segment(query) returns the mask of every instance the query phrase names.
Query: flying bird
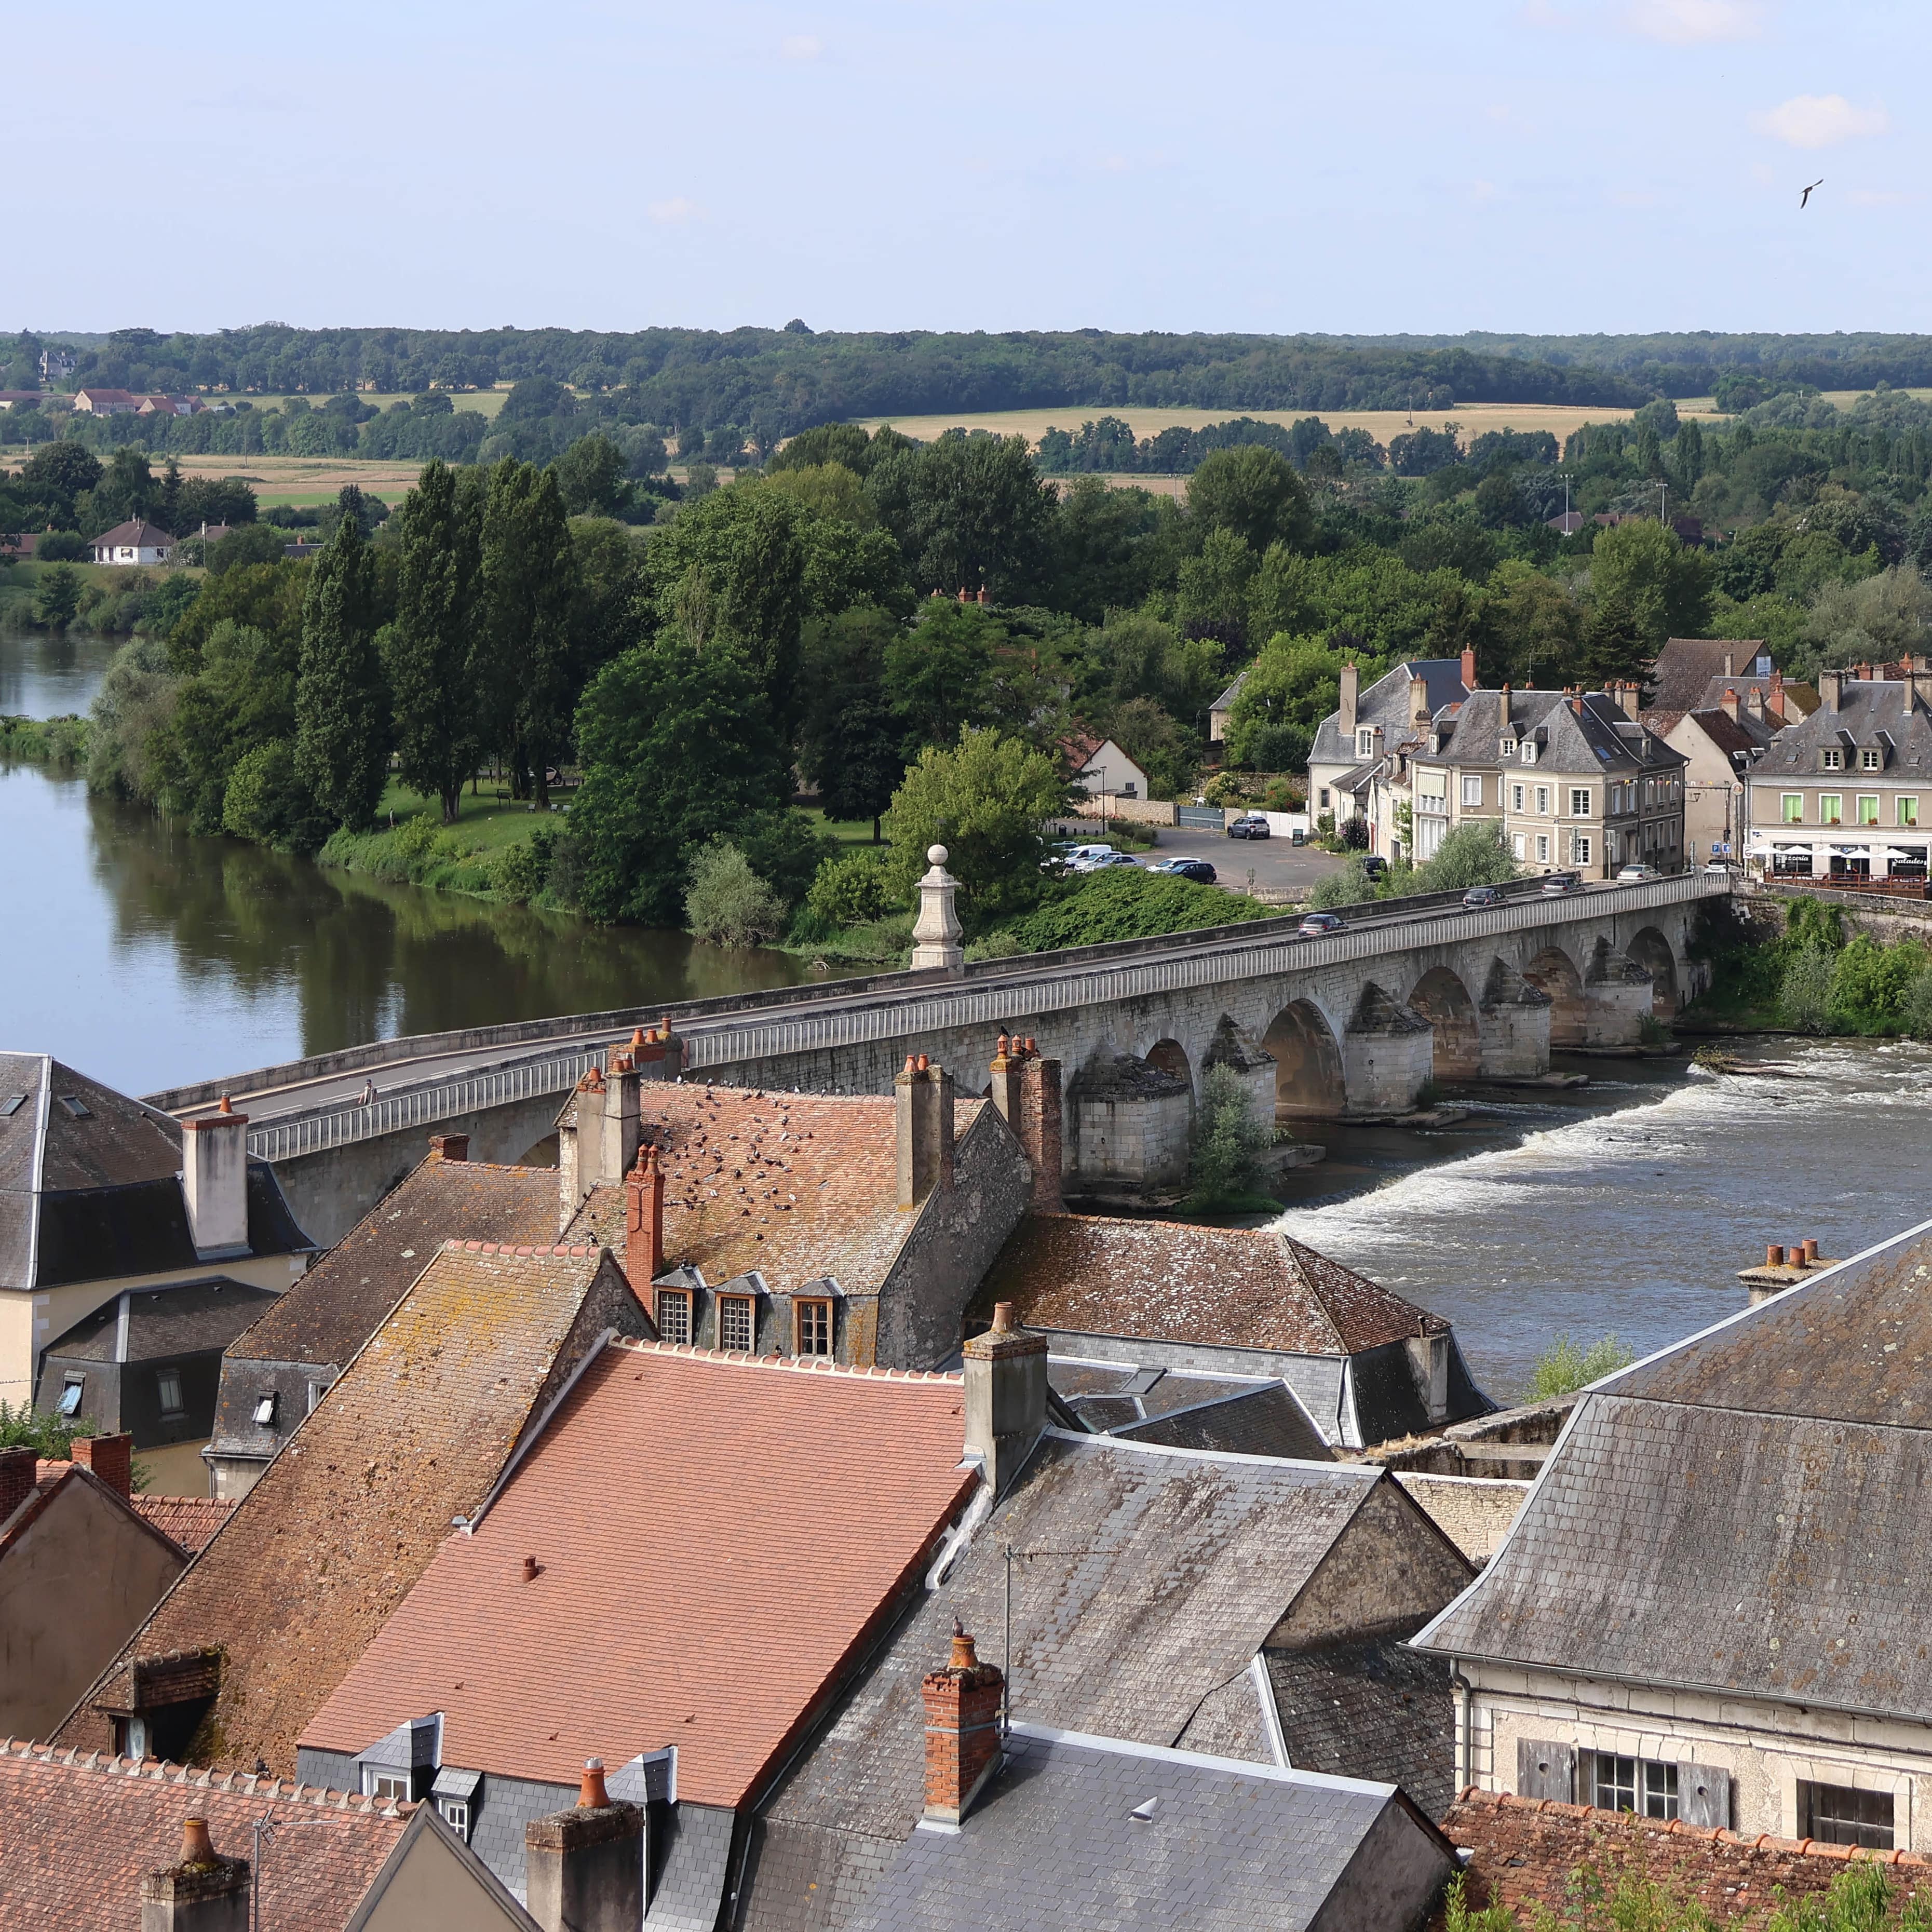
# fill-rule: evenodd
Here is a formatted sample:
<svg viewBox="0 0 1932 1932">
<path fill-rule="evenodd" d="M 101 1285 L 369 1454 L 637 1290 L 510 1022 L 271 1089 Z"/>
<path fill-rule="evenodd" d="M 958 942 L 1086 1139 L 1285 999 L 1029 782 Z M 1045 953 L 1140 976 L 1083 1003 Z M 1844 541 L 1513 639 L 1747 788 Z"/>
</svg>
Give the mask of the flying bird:
<svg viewBox="0 0 1932 1932">
<path fill-rule="evenodd" d="M 1824 178 L 1820 178 L 1819 181 L 1814 182 L 1803 188 L 1801 194 L 1801 211 L 1808 206 L 1810 195 L 1817 186 L 1821 185 Z"/>
</svg>

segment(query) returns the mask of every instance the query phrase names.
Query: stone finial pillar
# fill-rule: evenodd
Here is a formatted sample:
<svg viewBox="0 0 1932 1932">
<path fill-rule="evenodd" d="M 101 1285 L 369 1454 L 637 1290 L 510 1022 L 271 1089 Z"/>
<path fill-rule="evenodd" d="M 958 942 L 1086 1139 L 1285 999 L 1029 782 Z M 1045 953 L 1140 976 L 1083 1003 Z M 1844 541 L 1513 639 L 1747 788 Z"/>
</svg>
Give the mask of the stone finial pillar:
<svg viewBox="0 0 1932 1932">
<path fill-rule="evenodd" d="M 928 849 L 930 869 L 920 880 L 920 907 L 913 934 L 915 942 L 910 969 L 915 971 L 935 969 L 958 972 L 964 966 L 963 931 L 954 903 L 958 883 L 944 869 L 949 854 L 945 847 L 936 844 Z"/>
</svg>

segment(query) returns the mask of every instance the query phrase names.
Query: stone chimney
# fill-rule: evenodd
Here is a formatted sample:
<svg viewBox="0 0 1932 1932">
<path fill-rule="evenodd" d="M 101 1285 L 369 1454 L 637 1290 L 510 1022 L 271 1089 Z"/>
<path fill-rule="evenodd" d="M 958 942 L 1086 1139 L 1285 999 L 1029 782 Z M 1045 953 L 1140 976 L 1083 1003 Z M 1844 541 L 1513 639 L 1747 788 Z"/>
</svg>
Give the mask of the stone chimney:
<svg viewBox="0 0 1932 1932">
<path fill-rule="evenodd" d="M 0 1524 L 7 1521 L 34 1491 L 38 1482 L 38 1452 L 31 1445 L 0 1449 Z"/>
<path fill-rule="evenodd" d="M 952 1077 L 922 1055 L 908 1057 L 895 1083 L 898 1205 L 903 1210 L 916 1209 L 936 1188 L 950 1190 L 954 1178 L 955 1099 Z"/>
<path fill-rule="evenodd" d="M 623 1268 L 633 1290 L 649 1309 L 651 1306 L 650 1284 L 664 1270 L 664 1177 L 656 1146 L 646 1145 L 626 1181 L 626 1207 Z"/>
<path fill-rule="evenodd" d="M 585 1764 L 577 1807 L 533 1820 L 525 1827 L 528 1912 L 544 1932 L 636 1932 L 644 1916 L 642 1844 L 644 1813 L 638 1805 L 609 1798 L 602 1760 L 591 1759 Z"/>
<path fill-rule="evenodd" d="M 450 1133 L 431 1136 L 429 1141 L 431 1157 L 452 1162 L 467 1162 L 471 1137 L 466 1134 Z"/>
<path fill-rule="evenodd" d="M 205 1816 L 190 1814 L 184 1821 L 181 1858 L 173 1867 L 145 1874 L 141 1882 L 141 1932 L 248 1932 L 250 1900 L 250 1864 L 247 1859 L 225 1858 L 214 1850 Z"/>
<path fill-rule="evenodd" d="M 1022 1071 L 1024 1059 L 1024 1042 L 1003 1032 L 998 1037 L 994 1053 L 989 1065 L 990 1082 L 988 1096 L 1016 1137 L 1019 1135 L 1022 1085 Z"/>
<path fill-rule="evenodd" d="M 1426 724 L 1430 716 L 1426 679 L 1420 675 L 1412 675 L 1410 682 L 1410 721 L 1412 725 Z"/>
<path fill-rule="evenodd" d="M 1835 714 L 1840 710 L 1843 677 L 1842 671 L 1835 669 L 1820 671 L 1817 682 L 1822 704 L 1827 712 Z"/>
<path fill-rule="evenodd" d="M 1502 730 L 1506 734 L 1510 728 L 1512 719 L 1512 694 L 1510 684 L 1506 681 L 1500 686 L 1498 719 Z"/>
<path fill-rule="evenodd" d="M 74 1438 L 70 1451 L 72 1461 L 90 1468 L 94 1475 L 127 1499 L 131 1498 L 132 1435 L 126 1431 L 113 1434 Z"/>
<path fill-rule="evenodd" d="M 182 1123 L 183 1187 L 191 1237 L 198 1259 L 231 1258 L 249 1252 L 247 1196 L 247 1116 L 234 1112 L 229 1097 L 223 1096 L 216 1114 Z"/>
<path fill-rule="evenodd" d="M 1465 647 L 1461 652 L 1461 680 L 1466 692 L 1477 689 L 1476 653 L 1472 647 Z"/>
<path fill-rule="evenodd" d="M 1748 687 L 1743 703 L 1746 713 L 1755 721 L 1762 724 L 1766 718 L 1766 706 L 1764 690 L 1762 686 L 1754 682 Z"/>
<path fill-rule="evenodd" d="M 1340 694 L 1339 728 L 1344 736 L 1352 739 L 1356 728 L 1359 689 L 1359 673 L 1358 667 L 1352 662 L 1342 666 L 1340 675 Z"/>
<path fill-rule="evenodd" d="M 1726 688 L 1720 701 L 1722 709 L 1730 719 L 1736 722 L 1739 715 L 1739 698 L 1736 688 Z"/>
<path fill-rule="evenodd" d="M 956 972 L 964 967 L 963 929 L 954 906 L 958 882 L 944 869 L 949 854 L 944 845 L 934 844 L 928 849 L 929 869 L 920 881 L 920 907 L 913 934 L 915 943 L 909 968 L 912 970 L 942 970 Z"/>
<path fill-rule="evenodd" d="M 1736 675 L 1734 653 L 1726 652 L 1722 655 L 1722 675 L 1728 679 Z"/>
<path fill-rule="evenodd" d="M 1614 694 L 1624 716 L 1631 722 L 1639 722 L 1640 712 L 1640 686 L 1634 682 L 1625 681 L 1618 686 Z"/>
<path fill-rule="evenodd" d="M 676 1081 L 682 1071 L 683 1041 L 674 1033 L 669 1016 L 666 1014 L 656 1029 L 634 1030 L 628 1052 L 642 1081 Z"/>
<path fill-rule="evenodd" d="M 1022 1039 L 1002 1034 L 992 1065 L 991 1099 L 1019 1142 L 1034 1174 L 1030 1211 L 1058 1214 L 1064 1211 L 1061 1190 L 1063 1130 L 1060 1061 L 1042 1058 L 1032 1038 Z"/>
<path fill-rule="evenodd" d="M 998 1668 L 977 1660 L 974 1640 L 955 1618 L 949 1664 L 923 1677 L 921 1688 L 926 1718 L 926 1818 L 938 1823 L 958 1826 L 979 1791 L 1001 1761 L 1000 1708 L 1004 1681 Z"/>
<path fill-rule="evenodd" d="M 1046 1426 L 1048 1383 L 1046 1338 L 1017 1326 L 1010 1302 L 997 1304 L 992 1330 L 968 1340 L 963 1346 L 965 1403 L 965 1450 L 982 1459 L 986 1480 L 997 1496 L 1010 1486 Z"/>
<path fill-rule="evenodd" d="M 604 1114 L 601 1169 L 596 1179 L 613 1187 L 623 1184 L 637 1158 L 641 1138 L 639 1096 L 640 1074 L 628 1042 L 608 1053 L 604 1091 Z"/>
</svg>

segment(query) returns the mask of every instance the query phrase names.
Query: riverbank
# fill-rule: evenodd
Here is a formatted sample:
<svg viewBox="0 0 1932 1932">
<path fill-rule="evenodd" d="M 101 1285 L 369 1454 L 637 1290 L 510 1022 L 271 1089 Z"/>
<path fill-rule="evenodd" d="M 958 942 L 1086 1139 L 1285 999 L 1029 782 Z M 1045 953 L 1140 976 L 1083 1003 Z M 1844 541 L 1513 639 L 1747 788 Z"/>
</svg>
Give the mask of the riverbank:
<svg viewBox="0 0 1932 1932">
<path fill-rule="evenodd" d="M 0 756 L 70 766 L 77 765 L 86 760 L 89 722 L 84 717 L 67 716 L 44 719 L 16 716 L 0 716 Z"/>
</svg>

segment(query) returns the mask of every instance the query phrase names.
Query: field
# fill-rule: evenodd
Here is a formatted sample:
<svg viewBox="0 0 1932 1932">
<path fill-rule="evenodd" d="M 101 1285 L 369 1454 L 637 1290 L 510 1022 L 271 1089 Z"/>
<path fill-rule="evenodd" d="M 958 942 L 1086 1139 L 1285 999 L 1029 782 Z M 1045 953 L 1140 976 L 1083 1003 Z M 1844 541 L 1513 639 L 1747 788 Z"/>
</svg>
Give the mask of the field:
<svg viewBox="0 0 1932 1932">
<path fill-rule="evenodd" d="M 238 477 L 251 484 L 261 505 L 317 506 L 334 501 L 341 488 L 350 483 L 392 505 L 413 488 L 422 466 L 416 460 L 370 460 L 344 457 L 308 458 L 257 454 L 248 456 L 183 455 L 178 458 L 184 476 Z M 166 458 L 154 459 L 158 469 Z"/>
</svg>

